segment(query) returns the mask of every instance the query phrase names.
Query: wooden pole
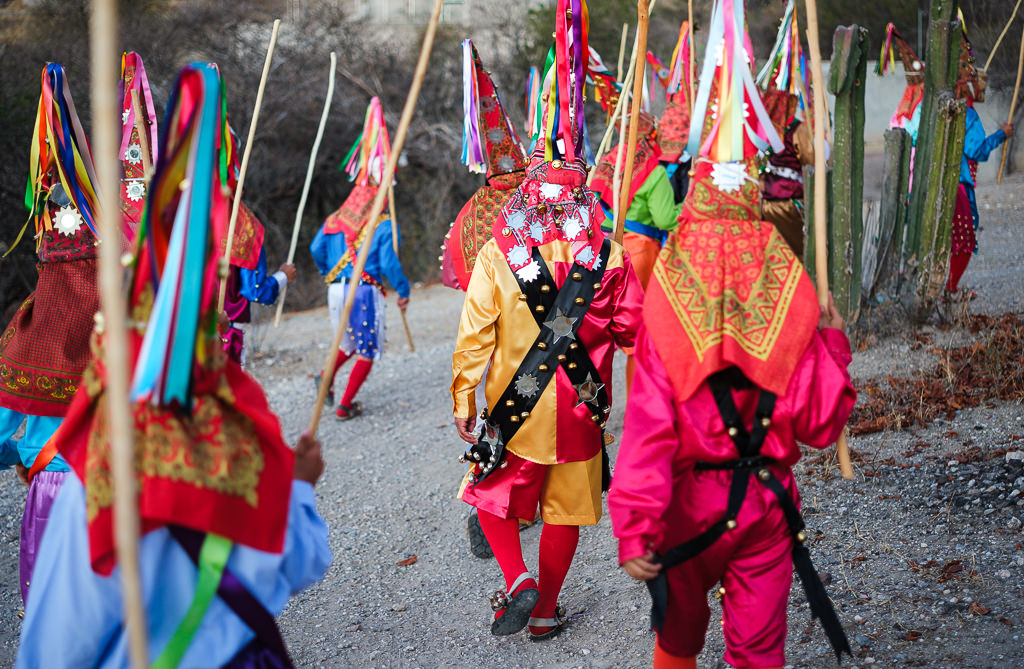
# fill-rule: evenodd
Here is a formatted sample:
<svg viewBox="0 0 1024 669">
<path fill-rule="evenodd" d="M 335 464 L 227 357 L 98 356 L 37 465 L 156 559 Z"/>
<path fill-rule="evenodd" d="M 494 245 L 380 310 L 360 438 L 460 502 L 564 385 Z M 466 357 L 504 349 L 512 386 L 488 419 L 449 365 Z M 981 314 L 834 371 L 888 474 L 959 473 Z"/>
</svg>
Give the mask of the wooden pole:
<svg viewBox="0 0 1024 669">
<path fill-rule="evenodd" d="M 392 243 L 394 252 L 397 258 L 399 253 L 397 217 L 393 184 L 389 184 L 388 189 L 388 202 L 392 233 Z M 411 352 L 415 352 L 415 347 L 407 320 L 405 309 L 399 309 L 402 319 L 409 346 Z"/>
<path fill-rule="evenodd" d="M 986 61 L 983 69 L 987 71 L 992 60 L 998 48 L 1009 29 L 1020 7 L 1023 0 L 1018 0 L 1010 17 L 1000 34 L 996 42 L 992 48 Z"/>
<path fill-rule="evenodd" d="M 826 91 L 822 68 L 822 63 L 818 31 L 818 20 L 815 0 L 806 0 L 807 26 L 807 34 L 811 65 L 812 82 L 815 90 L 814 101 L 814 115 L 812 127 L 815 147 L 814 207 L 815 273 L 820 307 L 827 309 L 829 300 L 826 209 L 827 201 L 826 183 L 825 132 L 826 120 L 825 99 Z M 841 473 L 844 478 L 852 480 L 854 476 L 844 429 L 836 444 Z"/>
<path fill-rule="evenodd" d="M 129 662 L 136 669 L 148 668 L 147 632 L 140 580 L 138 548 L 140 534 L 134 462 L 133 425 L 129 395 L 126 308 L 122 293 L 121 239 L 122 235 L 119 180 L 120 172 L 119 150 L 122 127 L 112 75 L 118 70 L 117 35 L 118 0 L 92 0 L 90 16 L 91 94 L 95 167 L 99 200 L 98 222 L 101 233 L 99 260 L 99 285 L 103 315 L 97 315 L 97 327 L 103 330 L 103 357 L 107 377 L 105 395 L 113 478 L 115 538 L 123 598 L 124 623 L 128 631 Z"/>
<path fill-rule="evenodd" d="M 435 0 L 435 4 L 425 32 L 420 54 L 412 83 L 392 146 L 392 151 L 381 180 L 382 187 L 378 189 L 370 209 L 369 222 L 376 221 L 383 209 L 387 191 L 382 185 L 391 183 L 415 109 L 431 53 L 444 0 Z M 358 254 L 339 323 L 331 346 L 329 350 L 324 370 L 333 370 L 337 359 L 339 347 L 351 313 L 358 285 L 365 266 L 371 244 L 364 243 Z M 331 375 L 324 373 L 321 383 L 310 424 L 310 433 L 315 436 L 331 380 Z"/>
<path fill-rule="evenodd" d="M 1007 123 L 1012 124 L 1014 118 L 1021 82 L 1022 70 L 1024 70 L 1024 34 L 1022 34 L 1020 46 L 1017 75 L 1008 119 Z M 999 172 L 997 178 L 997 184 L 1001 184 L 1008 153 L 1009 142 L 1005 142 L 1003 146 Z"/>
<path fill-rule="evenodd" d="M 693 0 L 688 0 L 689 40 L 689 65 L 688 69 L 689 81 L 689 109 L 692 114 L 695 102 L 695 28 L 693 14 Z"/>
<path fill-rule="evenodd" d="M 629 68 L 627 70 L 626 78 L 622 82 L 622 91 L 612 116 L 616 119 L 619 115 L 621 110 L 620 105 L 625 104 L 626 97 L 624 93 L 630 86 L 634 76 L 635 66 L 638 55 L 638 33 L 634 40 Z M 613 122 L 609 122 L 595 157 L 595 161 L 599 163 L 604 154 L 608 149 L 615 125 Z M 596 174 L 596 170 L 591 170 L 587 180 L 587 186 L 590 186 Z M 653 10 L 656 4 L 657 0 L 650 0 L 650 4 L 648 8 L 648 17 Z"/>
<path fill-rule="evenodd" d="M 330 55 L 331 64 L 329 74 L 328 88 L 318 129 L 308 163 L 305 180 L 294 222 L 289 252 L 287 258 L 287 264 L 293 264 L 298 241 L 302 218 L 307 201 L 318 152 L 331 106 L 334 91 L 337 60 L 336 53 L 332 51 Z M 287 283 L 279 296 L 274 323 L 275 328 L 279 327 L 283 306 L 287 292 Z"/>
<path fill-rule="evenodd" d="M 223 312 L 226 295 L 227 281 L 234 235 L 242 197 L 245 178 L 261 107 L 266 84 L 281 22 L 280 19 L 275 19 L 273 26 L 270 41 L 259 86 L 246 144 L 243 154 L 237 183 L 234 194 L 225 247 L 220 269 L 221 278 L 218 301 L 218 313 Z"/>
<path fill-rule="evenodd" d="M 622 181 L 622 172 L 626 143 L 625 139 L 627 135 L 627 117 L 625 105 L 624 104 L 616 108 L 617 113 L 621 110 L 618 119 L 613 119 L 613 123 L 619 123 L 619 136 L 620 140 L 616 152 L 616 159 L 614 167 L 612 190 L 613 194 L 612 211 L 613 217 L 617 218 L 617 213 L 620 207 L 620 193 Z M 623 93 L 628 89 L 624 86 Z"/>
<path fill-rule="evenodd" d="M 648 0 L 638 0 L 637 6 L 638 18 L 637 59 L 636 68 L 634 72 L 631 115 L 633 121 L 630 125 L 624 170 L 619 196 L 619 208 L 615 213 L 616 221 L 614 238 L 617 243 L 622 243 L 625 219 L 625 213 L 628 206 L 628 197 L 632 178 L 639 124 L 639 117 L 645 72 L 647 45 L 647 36 L 649 21 L 649 5 Z"/>
<path fill-rule="evenodd" d="M 617 65 L 616 77 L 621 81 L 624 73 L 623 73 L 625 50 L 628 33 L 628 23 L 623 23 L 622 32 L 620 42 L 620 47 Z"/>
<path fill-rule="evenodd" d="M 142 106 L 139 99 L 138 90 L 133 88 L 131 91 L 131 102 L 135 119 L 135 128 L 138 134 L 142 153 L 142 158 L 145 180 L 151 178 L 153 170 L 151 148 L 149 142 L 149 137 L 147 125 L 148 117 L 142 115 Z"/>
</svg>

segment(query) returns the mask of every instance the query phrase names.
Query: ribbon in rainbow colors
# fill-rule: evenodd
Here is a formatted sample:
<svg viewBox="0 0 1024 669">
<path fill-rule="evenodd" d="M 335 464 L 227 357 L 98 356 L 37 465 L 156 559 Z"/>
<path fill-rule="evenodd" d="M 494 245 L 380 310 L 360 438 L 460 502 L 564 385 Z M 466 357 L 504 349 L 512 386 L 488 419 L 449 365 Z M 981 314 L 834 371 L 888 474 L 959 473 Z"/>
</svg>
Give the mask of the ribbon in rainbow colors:
<svg viewBox="0 0 1024 669">
<path fill-rule="evenodd" d="M 131 387 L 131 400 L 163 407 L 176 406 L 191 412 L 195 364 L 205 363 L 206 338 L 214 336 L 216 324 L 217 273 L 220 252 L 213 240 L 222 236 L 227 227 L 229 194 L 226 169 L 231 162 L 231 143 L 226 116 L 223 84 L 215 64 L 195 63 L 181 70 L 168 103 L 158 161 L 139 235 L 144 236 L 132 293 L 135 304 L 148 289 L 154 291 L 153 304 L 137 361 Z"/>
<path fill-rule="evenodd" d="M 369 102 L 364 120 L 363 129 L 344 160 L 345 170 L 349 175 L 349 180 L 363 186 L 370 185 L 371 178 L 376 184 L 380 184 L 386 165 L 391 155 L 390 141 L 379 97 L 374 96 Z"/>
<path fill-rule="evenodd" d="M 11 247 L 16 246 L 29 222 L 34 222 L 36 235 L 52 229 L 53 223 L 46 202 L 48 194 L 46 180 L 51 167 L 56 170 L 56 174 L 66 193 L 93 234 L 99 237 L 96 225 L 98 206 L 95 171 L 90 147 L 75 108 L 64 68 L 57 63 L 48 63 L 43 70 L 41 77 L 41 92 L 34 126 L 35 130 L 30 151 L 30 169 L 24 204 L 29 212 L 29 218 Z"/>
<path fill-rule="evenodd" d="M 698 156 L 719 163 L 744 160 L 752 155 L 746 145 L 746 139 L 758 150 L 766 150 L 769 145 L 777 152 L 782 152 L 783 146 L 764 107 L 750 69 L 753 51 L 745 27 L 744 4 L 742 0 L 715 0 L 696 102 L 692 118 L 703 119 L 710 112 L 714 120 L 710 131 L 702 143 L 700 133 L 691 132 L 687 152 L 692 156 Z M 712 82 L 717 83 L 718 98 L 714 106 L 709 109 Z"/>
<path fill-rule="evenodd" d="M 796 15 L 794 0 L 788 1 L 776 41 L 768 59 L 758 75 L 757 82 L 762 89 L 774 88 L 795 95 L 799 98 L 801 109 L 807 110 L 811 102 L 806 99 L 810 86 L 809 68 L 800 42 L 798 22 Z"/>
</svg>

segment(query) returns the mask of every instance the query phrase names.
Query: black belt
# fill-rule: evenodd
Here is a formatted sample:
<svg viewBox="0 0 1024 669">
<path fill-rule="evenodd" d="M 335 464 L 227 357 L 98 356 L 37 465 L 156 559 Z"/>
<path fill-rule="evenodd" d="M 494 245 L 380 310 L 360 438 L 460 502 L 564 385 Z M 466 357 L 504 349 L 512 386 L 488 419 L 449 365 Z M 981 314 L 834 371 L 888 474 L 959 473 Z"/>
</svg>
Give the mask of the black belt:
<svg viewBox="0 0 1024 669">
<path fill-rule="evenodd" d="M 736 519 L 746 495 L 752 475 L 778 498 L 793 540 L 793 562 L 810 606 L 812 617 L 820 620 L 838 661 L 844 651 L 852 655 L 845 633 L 812 562 L 806 544 L 805 525 L 795 501 L 768 466 L 775 461 L 760 454 L 775 406 L 776 396 L 762 389 L 758 401 L 753 428 L 749 432 L 743 424 L 729 387 L 721 377 L 711 376 L 709 383 L 721 416 L 729 434 L 740 454 L 740 458 L 717 463 L 699 462 L 695 465 L 698 470 L 732 470 L 725 517 L 695 537 L 673 547 L 654 559 L 664 567 L 657 577 L 646 582 L 652 598 L 652 627 L 660 631 L 664 623 L 668 602 L 668 585 L 666 570 L 699 555 L 727 531 L 736 528 Z"/>
</svg>

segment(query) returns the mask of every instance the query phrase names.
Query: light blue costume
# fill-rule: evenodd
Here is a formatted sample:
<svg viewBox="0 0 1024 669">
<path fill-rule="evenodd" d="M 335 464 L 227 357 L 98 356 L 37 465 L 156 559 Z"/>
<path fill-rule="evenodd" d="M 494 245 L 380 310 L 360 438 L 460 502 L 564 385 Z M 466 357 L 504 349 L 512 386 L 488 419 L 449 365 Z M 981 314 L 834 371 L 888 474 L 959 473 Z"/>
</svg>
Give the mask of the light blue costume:
<svg viewBox="0 0 1024 669">
<path fill-rule="evenodd" d="M 90 568 L 84 487 L 73 473 L 68 477 L 57 498 L 42 542 L 22 629 L 16 667 L 27 669 L 50 667 L 86 667 L 121 668 L 129 666 L 128 641 L 124 621 L 119 567 L 108 577 L 99 576 Z M 235 545 L 226 566 L 275 617 L 280 614 L 291 596 L 322 578 L 332 560 L 326 525 L 317 512 L 313 487 L 307 482 L 293 481 L 284 552 L 278 555 Z M 141 582 L 148 629 L 150 662 L 154 661 L 167 644 L 191 603 L 197 580 L 197 568 L 165 527 L 144 535 L 140 548 Z M 181 667 L 219 667 L 228 663 L 255 635 L 219 598 L 215 596 L 182 662 Z"/>
</svg>

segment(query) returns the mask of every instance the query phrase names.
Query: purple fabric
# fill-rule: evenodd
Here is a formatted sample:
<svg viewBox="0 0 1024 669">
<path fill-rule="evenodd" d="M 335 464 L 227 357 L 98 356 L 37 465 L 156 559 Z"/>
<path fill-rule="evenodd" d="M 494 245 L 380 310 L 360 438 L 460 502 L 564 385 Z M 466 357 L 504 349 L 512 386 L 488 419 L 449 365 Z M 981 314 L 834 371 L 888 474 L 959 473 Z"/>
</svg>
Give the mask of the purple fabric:
<svg viewBox="0 0 1024 669">
<path fill-rule="evenodd" d="M 279 654 L 272 651 L 257 638 L 242 649 L 223 669 L 291 669 L 295 665 L 282 659 Z"/>
<path fill-rule="evenodd" d="M 20 545 L 20 587 L 23 604 L 27 603 L 28 590 L 34 565 L 45 528 L 55 499 L 68 472 L 44 471 L 39 472 L 32 480 L 29 487 L 21 526 Z"/>
</svg>

